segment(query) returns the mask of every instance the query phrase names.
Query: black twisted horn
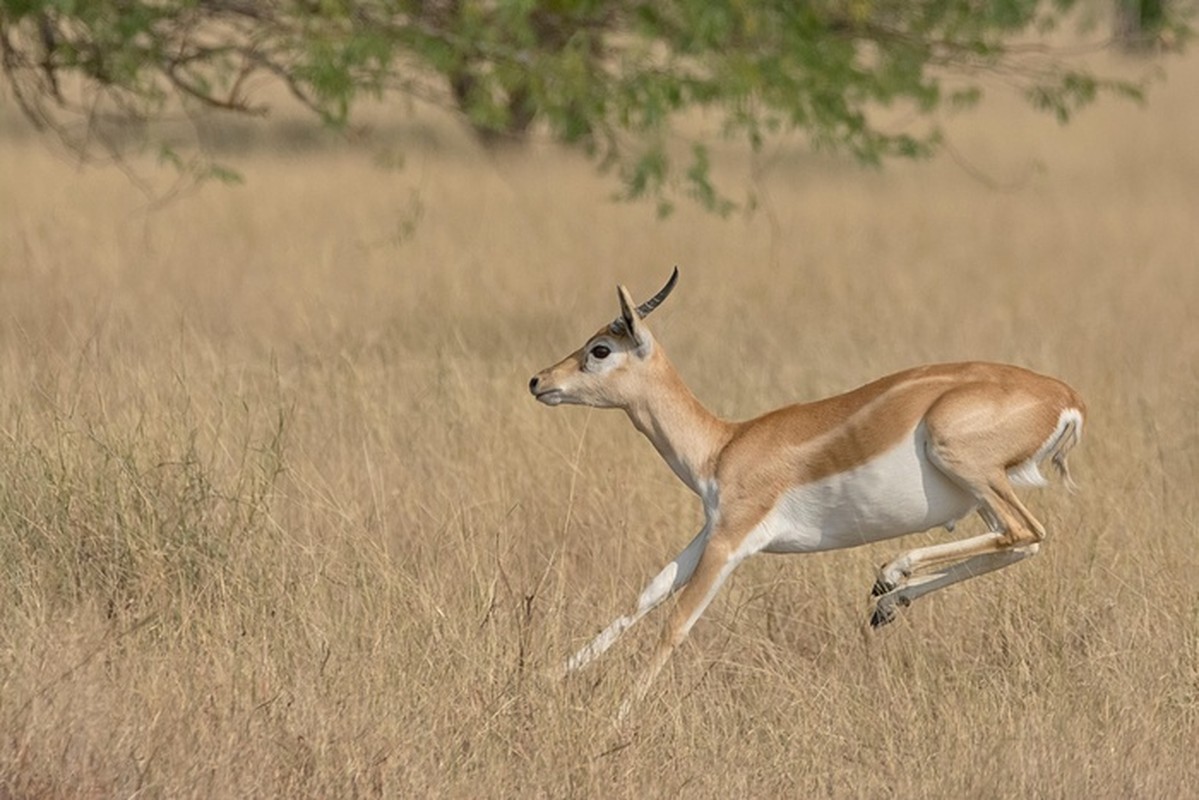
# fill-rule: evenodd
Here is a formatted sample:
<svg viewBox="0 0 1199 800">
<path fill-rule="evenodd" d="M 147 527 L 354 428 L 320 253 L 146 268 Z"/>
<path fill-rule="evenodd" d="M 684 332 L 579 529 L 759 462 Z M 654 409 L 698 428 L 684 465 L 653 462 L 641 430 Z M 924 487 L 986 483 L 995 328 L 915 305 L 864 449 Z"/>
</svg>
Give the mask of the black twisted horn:
<svg viewBox="0 0 1199 800">
<path fill-rule="evenodd" d="M 637 307 L 636 311 L 639 317 L 643 318 L 647 316 L 667 298 L 675 286 L 679 275 L 679 271 L 677 266 L 675 266 L 670 277 L 665 285 L 651 298 Z"/>
<path fill-rule="evenodd" d="M 635 312 L 638 319 L 644 318 L 663 302 L 671 292 L 677 282 L 679 272 L 677 266 L 675 266 L 670 277 L 665 285 L 650 299 L 635 308 Z M 628 326 L 624 318 L 619 317 L 609 325 L 609 331 L 614 335 L 622 335 L 628 332 Z"/>
</svg>

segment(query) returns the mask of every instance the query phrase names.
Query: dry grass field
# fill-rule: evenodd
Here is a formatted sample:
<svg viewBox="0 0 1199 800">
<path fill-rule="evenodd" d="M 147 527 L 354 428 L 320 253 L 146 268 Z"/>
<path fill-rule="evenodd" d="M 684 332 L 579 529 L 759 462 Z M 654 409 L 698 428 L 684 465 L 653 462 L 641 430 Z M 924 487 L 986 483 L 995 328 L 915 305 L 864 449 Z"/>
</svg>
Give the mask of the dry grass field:
<svg viewBox="0 0 1199 800">
<path fill-rule="evenodd" d="M 1063 129 L 1001 96 L 950 127 L 957 151 L 1004 186 L 991 188 L 948 158 L 872 172 L 786 144 L 749 161 L 730 151 L 718 166 L 760 194 L 758 213 L 719 220 L 688 208 L 660 223 L 649 208 L 608 202 L 613 188 L 578 157 L 546 145 L 490 159 L 445 119 L 380 115 L 372 136 L 345 144 L 286 120 L 208 132 L 217 151 L 246 175 L 244 187 L 209 187 L 153 209 L 117 170 L 78 170 L 0 108 L 0 798 L 139 797 L 1191 797 L 1199 786 L 1199 427 L 1199 58 L 1174 63 L 1146 109 L 1111 101 Z M 1018 363 L 1067 379 L 1090 403 L 1088 430 L 1071 463 L 1083 490 L 1024 493 L 1051 531 L 1039 558 L 924 599 L 871 639 L 860 635 L 875 565 L 906 546 L 946 539 L 944 531 L 835 554 L 752 559 L 735 574 L 628 724 L 615 725 L 616 708 L 658 635 L 661 610 L 586 671 L 560 682 L 554 668 L 628 605 L 701 524 L 700 506 L 619 413 L 538 406 L 525 383 L 617 313 L 616 281 L 646 297 L 679 264 L 681 285 L 650 322 L 698 397 L 729 418 L 832 393 L 918 362 L 982 358 Z"/>
</svg>

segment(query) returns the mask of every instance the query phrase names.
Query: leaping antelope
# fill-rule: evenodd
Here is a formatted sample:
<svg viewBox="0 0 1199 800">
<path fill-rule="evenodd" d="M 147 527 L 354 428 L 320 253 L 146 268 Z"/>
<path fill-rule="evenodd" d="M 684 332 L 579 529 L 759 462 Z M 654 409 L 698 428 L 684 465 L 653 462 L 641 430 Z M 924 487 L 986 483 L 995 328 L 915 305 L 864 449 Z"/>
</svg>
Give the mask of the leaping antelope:
<svg viewBox="0 0 1199 800">
<path fill-rule="evenodd" d="M 872 627 L 892 622 L 899 608 L 929 593 L 1034 556 L 1046 532 L 1013 491 L 1013 485 L 1045 485 L 1041 466 L 1049 460 L 1072 487 L 1065 456 L 1080 439 L 1086 407 L 1077 392 L 1060 381 L 1015 366 L 978 362 L 921 366 L 896 373 L 835 397 L 783 407 L 745 422 L 730 422 L 713 415 L 692 395 L 643 320 L 668 297 L 679 277 L 676 267 L 666 285 L 646 303 L 635 306 L 625 286 L 618 286 L 621 315 L 589 338 L 583 347 L 530 379 L 529 390 L 545 405 L 574 404 L 623 409 L 680 479 L 702 499 L 706 522 L 692 541 L 645 587 L 632 613 L 618 617 L 564 664 L 567 672 L 579 669 L 608 649 L 625 631 L 681 588 L 682 592 L 649 665 L 637 683 L 632 698 L 639 699 L 736 566 L 755 553 L 806 553 L 858 546 L 954 523 L 976 510 L 989 531 L 964 540 L 909 550 L 881 567 L 872 590 Z"/>
</svg>

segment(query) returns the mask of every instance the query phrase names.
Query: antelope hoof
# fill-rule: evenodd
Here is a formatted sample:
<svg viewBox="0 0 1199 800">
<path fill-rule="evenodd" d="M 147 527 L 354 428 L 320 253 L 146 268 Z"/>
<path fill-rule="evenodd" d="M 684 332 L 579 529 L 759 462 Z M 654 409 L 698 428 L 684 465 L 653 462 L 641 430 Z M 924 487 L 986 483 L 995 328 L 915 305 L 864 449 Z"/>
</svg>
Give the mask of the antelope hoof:
<svg viewBox="0 0 1199 800">
<path fill-rule="evenodd" d="M 885 575 L 882 569 L 880 569 L 871 590 L 871 597 L 877 598 L 887 594 L 897 588 L 898 584 L 888 579 Z"/>
<path fill-rule="evenodd" d="M 894 621 L 897 617 L 899 608 L 906 608 L 911 605 L 911 598 L 901 593 L 890 593 L 879 598 L 872 613 L 870 621 L 871 627 L 877 629 Z"/>
<path fill-rule="evenodd" d="M 905 584 L 912 574 L 911 564 L 906 556 L 881 565 L 876 572 L 876 579 L 871 591 L 871 597 L 881 597 L 898 589 Z"/>
<path fill-rule="evenodd" d="M 909 577 L 910 571 L 901 566 L 897 566 L 895 562 L 890 562 L 877 567 L 876 578 L 871 591 L 871 597 L 881 597 L 899 588 Z"/>
<path fill-rule="evenodd" d="M 880 628 L 894 621 L 897 616 L 897 612 L 893 604 L 888 603 L 884 604 L 879 603 L 874 609 L 870 618 L 870 626 L 874 629 Z"/>
</svg>

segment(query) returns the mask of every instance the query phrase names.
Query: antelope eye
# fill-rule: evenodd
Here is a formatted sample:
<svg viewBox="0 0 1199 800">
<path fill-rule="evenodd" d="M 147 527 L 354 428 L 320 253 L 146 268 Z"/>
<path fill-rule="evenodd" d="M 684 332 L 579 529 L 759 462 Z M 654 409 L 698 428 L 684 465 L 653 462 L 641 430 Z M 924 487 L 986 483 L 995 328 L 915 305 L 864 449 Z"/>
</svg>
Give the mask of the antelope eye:
<svg viewBox="0 0 1199 800">
<path fill-rule="evenodd" d="M 608 357 L 611 352 L 609 347 L 599 344 L 590 349 L 590 355 L 598 360 L 602 360 Z"/>
</svg>

